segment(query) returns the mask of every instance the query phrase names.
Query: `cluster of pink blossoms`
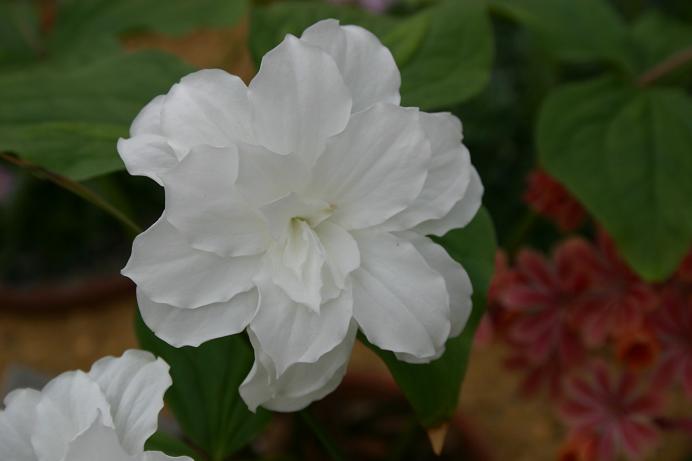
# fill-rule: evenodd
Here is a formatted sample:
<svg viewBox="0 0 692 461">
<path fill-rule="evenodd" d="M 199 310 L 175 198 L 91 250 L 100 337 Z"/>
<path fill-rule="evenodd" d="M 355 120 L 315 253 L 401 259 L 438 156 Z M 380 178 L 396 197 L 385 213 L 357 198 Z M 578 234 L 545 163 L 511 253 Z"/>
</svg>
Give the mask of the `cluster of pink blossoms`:
<svg viewBox="0 0 692 461">
<path fill-rule="evenodd" d="M 663 284 L 649 284 L 639 278 L 619 256 L 613 242 L 604 231 L 599 229 L 593 242 L 581 237 L 569 237 L 559 243 L 549 258 L 531 249 L 520 250 L 510 265 L 504 252 L 496 257 L 496 272 L 489 291 L 488 311 L 479 331 L 478 339 L 487 341 L 491 333 L 509 346 L 508 368 L 522 374 L 522 389 L 527 395 L 547 391 L 567 429 L 567 438 L 560 455 L 560 460 L 589 461 L 609 461 L 619 459 L 639 459 L 655 447 L 662 430 L 692 430 L 692 419 L 666 416 L 664 403 L 667 397 L 678 394 L 684 399 L 692 399 L 692 251 L 681 264 L 677 272 Z M 585 216 L 569 218 L 582 207 L 557 183 L 544 173 L 533 173 L 526 197 L 533 210 L 553 220 L 559 229 L 572 229 L 583 222 Z M 536 183 L 543 183 L 543 197 Z"/>
</svg>

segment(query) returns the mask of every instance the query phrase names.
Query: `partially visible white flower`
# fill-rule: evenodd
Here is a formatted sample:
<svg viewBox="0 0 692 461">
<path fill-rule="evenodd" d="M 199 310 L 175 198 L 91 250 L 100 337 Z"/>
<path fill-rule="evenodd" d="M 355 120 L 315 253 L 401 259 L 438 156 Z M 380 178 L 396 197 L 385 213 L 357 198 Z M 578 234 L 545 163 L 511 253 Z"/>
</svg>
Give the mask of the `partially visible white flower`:
<svg viewBox="0 0 692 461">
<path fill-rule="evenodd" d="M 118 149 L 130 173 L 149 176 L 165 187 L 166 209 L 160 220 L 134 241 L 132 257 L 122 272 L 136 282 L 142 318 L 157 336 L 175 346 L 192 345 L 247 330 L 255 350 L 255 365 L 240 390 L 250 409 L 262 405 L 282 412 L 300 409 L 334 389 L 343 376 L 358 328 L 374 344 L 409 362 L 426 363 L 442 355 L 447 340 L 462 330 L 470 313 L 472 287 L 464 269 L 424 235 L 442 235 L 471 221 L 480 205 L 483 188 L 464 145 L 460 120 L 448 113 L 429 114 L 400 106 L 400 75 L 391 53 L 367 30 L 328 19 L 309 27 L 299 39 L 291 35 L 264 56 L 259 72 L 247 88 L 240 79 L 219 70 L 203 70 L 185 77 L 165 95 L 155 98 L 132 123 L 131 138 L 118 141 Z"/>
<path fill-rule="evenodd" d="M 171 381 L 166 363 L 147 352 L 130 349 L 119 358 L 107 357 L 96 362 L 88 373 L 77 371 L 63 373 L 46 385 L 42 391 L 27 389 L 12 391 L 4 400 L 5 410 L 0 411 L 0 454 L 2 460 L 13 461 L 193 461 L 187 457 L 170 457 L 160 452 L 144 451 L 144 442 L 156 431 L 158 415 L 163 405 L 163 396 Z"/>
</svg>

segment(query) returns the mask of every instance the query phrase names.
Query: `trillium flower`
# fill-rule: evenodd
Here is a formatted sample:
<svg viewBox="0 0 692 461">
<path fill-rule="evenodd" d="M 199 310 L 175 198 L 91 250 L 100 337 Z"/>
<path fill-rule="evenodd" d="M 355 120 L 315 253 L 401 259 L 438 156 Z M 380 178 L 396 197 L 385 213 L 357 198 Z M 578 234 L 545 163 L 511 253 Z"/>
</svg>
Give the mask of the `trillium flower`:
<svg viewBox="0 0 692 461">
<path fill-rule="evenodd" d="M 88 373 L 77 371 L 64 373 L 54 379 L 40 391 L 25 389 L 13 391 L 4 400 L 5 410 L 0 413 L 0 452 L 3 460 L 20 461 L 92 461 L 96 459 L 107 461 L 193 461 L 187 457 L 172 458 L 160 452 L 144 451 L 144 442 L 156 431 L 158 414 L 163 406 L 163 396 L 171 381 L 166 363 L 147 352 L 130 350 L 118 358 L 108 357 L 97 361 Z"/>
<path fill-rule="evenodd" d="M 343 376 L 358 329 L 371 342 L 409 362 L 428 362 L 442 355 L 446 340 L 462 331 L 470 313 L 472 288 L 465 270 L 425 235 L 442 235 L 469 222 L 479 209 L 483 188 L 462 142 L 461 122 L 449 113 L 430 114 L 399 106 L 400 75 L 391 53 L 367 30 L 326 19 L 310 27 L 298 38 L 291 35 L 263 57 L 258 74 L 247 87 L 239 78 L 219 70 L 203 70 L 186 76 L 167 93 L 151 101 L 133 121 L 130 138 L 118 141 L 119 152 L 131 174 L 146 175 L 165 187 L 166 207 L 161 219 L 134 240 L 132 257 L 122 272 L 136 282 L 141 315 L 156 335 L 174 346 L 192 345 L 247 330 L 255 351 L 255 364 L 240 391 L 251 410 L 260 405 L 279 411 L 298 410 L 334 389 Z"/>
</svg>

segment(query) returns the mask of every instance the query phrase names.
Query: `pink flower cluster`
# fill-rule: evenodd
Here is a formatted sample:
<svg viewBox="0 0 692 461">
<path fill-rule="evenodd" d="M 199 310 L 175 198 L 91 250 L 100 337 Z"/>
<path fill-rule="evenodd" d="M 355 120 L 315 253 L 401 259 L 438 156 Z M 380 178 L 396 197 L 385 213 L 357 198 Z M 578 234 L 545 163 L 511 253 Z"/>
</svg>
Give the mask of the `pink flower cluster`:
<svg viewBox="0 0 692 461">
<path fill-rule="evenodd" d="M 662 402 L 670 389 L 681 389 L 688 399 L 692 399 L 692 251 L 672 278 L 663 284 L 652 285 L 641 280 L 620 258 L 612 241 L 603 231 L 598 231 L 595 244 L 577 236 L 561 242 L 549 258 L 533 250 L 524 249 L 517 254 L 512 267 L 504 254 L 499 254 L 496 263 L 496 273 L 490 288 L 488 312 L 483 327 L 501 338 L 509 347 L 508 367 L 523 374 L 522 388 L 528 395 L 547 390 L 570 434 L 559 459 L 582 461 L 610 461 L 622 456 L 628 459 L 636 459 L 647 453 L 656 443 L 661 429 L 689 430 L 689 421 L 674 421 L 664 416 Z"/>
</svg>

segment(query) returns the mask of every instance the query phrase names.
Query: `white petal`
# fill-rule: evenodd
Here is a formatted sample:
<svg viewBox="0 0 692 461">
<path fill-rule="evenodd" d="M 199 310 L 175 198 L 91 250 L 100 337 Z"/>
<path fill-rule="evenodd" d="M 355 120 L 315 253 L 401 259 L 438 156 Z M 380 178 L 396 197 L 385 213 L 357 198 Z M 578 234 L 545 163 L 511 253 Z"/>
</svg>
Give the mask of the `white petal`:
<svg viewBox="0 0 692 461">
<path fill-rule="evenodd" d="M 369 341 L 383 349 L 405 354 L 421 359 L 433 359 L 445 345 L 450 332 L 450 317 L 449 298 L 443 277 L 429 266 L 425 260 L 410 242 L 387 233 L 360 232 L 354 235 L 361 251 L 361 267 L 352 273 L 354 305 L 354 316 Z"/>
<path fill-rule="evenodd" d="M 252 412 L 260 405 L 273 411 L 286 412 L 297 411 L 306 407 L 311 403 L 324 397 L 338 387 L 346 371 L 358 327 L 352 321 L 344 340 L 322 356 L 315 363 L 297 363 L 288 368 L 281 376 L 277 378 L 274 366 L 268 356 L 262 352 L 251 332 L 250 337 L 255 349 L 255 363 L 247 377 L 240 387 L 240 394 Z"/>
<path fill-rule="evenodd" d="M 172 383 L 169 373 L 169 366 L 161 359 L 156 359 L 151 353 L 138 350 L 128 350 L 120 358 L 106 357 L 94 362 L 89 375 L 101 388 L 110 406 L 114 425 L 123 447 L 128 453 L 133 455 L 143 450 L 145 441 L 156 431 L 159 413 L 163 407 L 163 395 Z"/>
<path fill-rule="evenodd" d="M 342 131 L 348 122 L 352 104 L 350 94 L 334 61 L 328 54 L 318 48 L 302 42 L 292 35 L 287 35 L 283 42 L 264 56 L 258 73 L 249 85 L 249 97 L 251 104 L 256 138 L 258 143 L 275 152 L 282 154 L 295 153 L 302 156 L 309 165 L 322 150 L 327 138 Z"/>
<path fill-rule="evenodd" d="M 360 255 L 357 244 L 351 235 L 342 228 L 326 220 L 316 228 L 316 232 L 326 253 L 326 260 L 334 282 L 338 288 L 343 289 L 346 278 L 351 272 L 360 266 Z"/>
<path fill-rule="evenodd" d="M 281 375 L 294 363 L 313 363 L 338 344 L 342 342 L 347 332 L 352 315 L 353 300 L 350 288 L 344 290 L 339 297 L 322 305 L 317 313 L 304 305 L 295 303 L 278 287 L 269 281 L 259 282 L 260 298 L 260 305 L 256 316 L 250 324 L 249 329 L 256 336 L 260 348 L 271 360 L 275 366 L 277 375 Z"/>
<path fill-rule="evenodd" d="M 266 261 L 271 280 L 263 285 L 276 285 L 282 289 L 292 302 L 303 304 L 315 312 L 319 312 L 322 301 L 321 296 L 322 282 L 322 269 L 326 261 L 325 252 L 315 232 L 304 220 L 291 219 L 285 240 L 278 242 L 269 250 Z M 266 296 L 262 295 L 262 289 L 260 289 L 261 297 L 271 297 L 267 290 Z M 260 300 L 263 306 L 264 301 Z"/>
<path fill-rule="evenodd" d="M 31 435 L 35 426 L 35 415 L 41 392 L 29 389 L 20 389 L 10 393 L 4 398 L 5 410 L 0 412 L 0 451 L 5 459 L 16 461 L 37 461 L 31 441 Z"/>
<path fill-rule="evenodd" d="M 354 114 L 344 132 L 330 139 L 324 153 L 318 159 L 315 166 L 311 185 L 306 189 L 309 193 L 333 205 L 334 211 L 331 220 L 348 230 L 359 229 L 379 224 L 406 208 L 419 194 L 425 181 L 430 153 L 430 145 L 421 127 L 417 110 L 403 108 L 388 104 L 378 104 L 362 112 Z"/>
<path fill-rule="evenodd" d="M 132 456 L 126 452 L 120 444 L 117 433 L 111 427 L 105 426 L 97 421 L 89 427 L 89 428 L 74 439 L 69 445 L 64 461 L 93 461 L 97 459 L 100 461 L 137 461 L 139 457 Z"/>
<path fill-rule="evenodd" d="M 205 342 L 213 339 L 238 333 L 244 329 L 254 317 L 258 304 L 258 295 L 257 290 L 253 289 L 237 295 L 226 302 L 216 303 L 192 309 L 182 309 L 166 304 L 150 301 L 142 291 L 138 289 L 137 296 L 139 307 L 144 321 L 151 330 L 160 338 L 175 347 L 190 346 L 196 347 Z"/>
<path fill-rule="evenodd" d="M 154 98 L 141 110 L 132 123 L 130 129 L 130 136 L 134 137 L 146 134 L 155 135 L 162 135 L 163 133 L 161 129 L 161 113 L 166 96 L 164 95 L 159 95 Z"/>
<path fill-rule="evenodd" d="M 172 87 L 165 99 L 161 114 L 161 122 L 162 130 L 166 137 L 183 147 L 189 148 L 197 145 L 230 146 L 236 141 L 253 142 L 250 124 L 250 112 L 246 86 L 240 78 L 218 69 L 205 69 L 185 76 L 180 82 Z"/>
<path fill-rule="evenodd" d="M 426 221 L 416 226 L 413 230 L 421 234 L 442 236 L 451 230 L 466 226 L 473 218 L 480 207 L 484 189 L 480 178 L 475 168 L 471 167 L 471 175 L 469 184 L 461 200 L 457 202 L 446 216 L 440 219 Z"/>
<path fill-rule="evenodd" d="M 260 146 L 254 146 L 246 144 L 238 144 L 238 175 L 235 185 L 254 206 L 259 207 L 275 201 L 293 192 L 300 192 L 305 186 L 309 177 L 309 169 L 298 155 L 291 154 L 283 155 L 274 153 Z"/>
<path fill-rule="evenodd" d="M 66 372 L 53 380 L 42 390 L 41 399 L 36 408 L 36 425 L 32 434 L 32 444 L 40 461 L 62 461 L 70 442 L 90 427 L 99 417 L 103 424 L 112 427 L 113 423 L 110 412 L 110 407 L 98 385 L 82 371 Z"/>
<path fill-rule="evenodd" d="M 162 185 L 161 176 L 178 164 L 178 158 L 176 152 L 169 144 L 165 138 L 159 135 L 151 134 L 143 134 L 127 139 L 119 139 L 117 145 L 117 150 L 129 173 L 133 175 L 147 176 Z"/>
<path fill-rule="evenodd" d="M 208 146 L 197 146 L 173 169 L 163 179 L 166 195 L 166 213 L 168 221 L 183 233 L 195 248 L 229 256 L 241 256 L 261 253 L 266 248 L 268 239 L 265 229 L 266 225 L 259 214 L 251 209 L 244 197 L 234 186 L 238 173 L 238 155 L 236 146 L 225 148 L 215 148 Z"/>
<path fill-rule="evenodd" d="M 469 152 L 461 142 L 461 124 L 458 118 L 448 113 L 429 114 L 425 113 L 420 113 L 422 125 L 431 144 L 432 157 L 428 166 L 428 174 L 420 195 L 404 210 L 390 219 L 382 225 L 382 230 L 400 230 L 409 229 L 426 220 L 442 218 L 448 214 L 452 208 L 463 196 L 469 184 L 471 173 L 471 169 Z"/>
<path fill-rule="evenodd" d="M 338 21 L 333 19 L 327 19 L 314 24 L 303 32 L 301 40 L 319 47 L 331 55 L 339 68 L 353 99 L 353 105 L 352 112 L 358 112 L 378 102 L 386 102 L 399 105 L 400 100 L 399 88 L 401 81 L 400 74 L 393 57 L 389 50 L 383 45 L 375 35 L 363 28 L 351 25 L 341 27 Z"/>
<path fill-rule="evenodd" d="M 135 238 L 131 257 L 122 273 L 133 280 L 151 301 L 183 308 L 194 308 L 220 302 L 226 302 L 237 294 L 248 290 L 254 286 L 252 280 L 259 265 L 260 258 L 252 256 L 238 257 L 221 257 L 213 253 L 197 250 L 191 247 L 177 230 L 167 222 L 164 216 L 147 230 Z"/>
<path fill-rule="evenodd" d="M 417 250 L 425 259 L 431 268 L 438 272 L 444 277 L 447 290 L 450 298 L 451 326 L 450 337 L 455 337 L 460 334 L 467 322 L 471 313 L 473 288 L 469 276 L 463 267 L 448 255 L 444 248 L 433 242 L 428 238 L 414 232 L 405 232 L 398 234 L 413 243 Z"/>
</svg>

